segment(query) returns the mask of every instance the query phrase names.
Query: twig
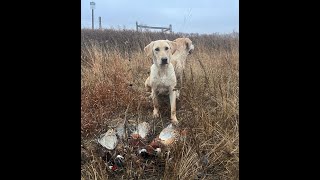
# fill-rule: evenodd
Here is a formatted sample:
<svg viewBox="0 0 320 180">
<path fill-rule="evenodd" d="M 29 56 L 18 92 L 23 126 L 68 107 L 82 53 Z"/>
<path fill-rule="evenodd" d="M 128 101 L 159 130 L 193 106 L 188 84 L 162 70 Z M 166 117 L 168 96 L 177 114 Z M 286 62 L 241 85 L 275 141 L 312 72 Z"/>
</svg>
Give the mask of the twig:
<svg viewBox="0 0 320 180">
<path fill-rule="evenodd" d="M 127 124 L 127 120 L 128 122 L 127 117 L 127 113 L 129 109 L 130 105 L 133 100 L 132 98 L 132 101 L 129 103 L 125 112 L 124 123 L 124 137 L 126 142 L 126 146 L 128 146 L 128 139 Z"/>
<path fill-rule="evenodd" d="M 203 69 L 205 76 L 205 82 L 206 80 L 205 88 L 209 88 L 209 81 L 208 76 L 203 64 L 200 60 L 199 58 L 198 60 L 199 62 L 202 69 Z"/>
</svg>

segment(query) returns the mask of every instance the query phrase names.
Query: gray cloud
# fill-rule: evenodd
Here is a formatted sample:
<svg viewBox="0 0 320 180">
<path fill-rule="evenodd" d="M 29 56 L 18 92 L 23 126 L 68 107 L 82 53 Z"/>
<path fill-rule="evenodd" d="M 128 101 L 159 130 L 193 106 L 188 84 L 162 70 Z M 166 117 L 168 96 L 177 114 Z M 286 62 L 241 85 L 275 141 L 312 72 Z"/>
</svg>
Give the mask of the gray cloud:
<svg viewBox="0 0 320 180">
<path fill-rule="evenodd" d="M 238 31 L 239 25 L 239 0 L 205 0 L 197 1 L 191 0 L 177 1 L 163 0 L 159 1 L 141 0 L 134 1 L 130 0 L 96 0 L 95 19 L 95 27 L 98 27 L 98 17 L 102 16 L 102 27 L 107 28 L 113 27 L 115 28 L 124 26 L 129 29 L 135 29 L 135 22 L 137 22 L 152 26 L 167 26 L 172 23 L 174 33 L 175 32 L 196 33 L 229 33 L 235 30 Z M 89 0 L 81 0 L 81 17 L 82 27 L 91 28 L 91 13 Z"/>
</svg>

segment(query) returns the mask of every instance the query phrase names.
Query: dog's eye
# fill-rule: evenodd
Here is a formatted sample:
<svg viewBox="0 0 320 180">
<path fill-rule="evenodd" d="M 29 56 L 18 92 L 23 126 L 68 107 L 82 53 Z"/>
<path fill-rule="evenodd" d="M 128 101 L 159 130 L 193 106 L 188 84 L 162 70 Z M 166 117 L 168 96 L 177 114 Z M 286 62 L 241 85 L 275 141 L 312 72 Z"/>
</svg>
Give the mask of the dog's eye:
<svg viewBox="0 0 320 180">
<path fill-rule="evenodd" d="M 156 48 L 155 51 L 159 51 L 159 48 Z"/>
<path fill-rule="evenodd" d="M 165 46 L 165 50 L 168 50 L 170 48 L 166 47 Z"/>
</svg>

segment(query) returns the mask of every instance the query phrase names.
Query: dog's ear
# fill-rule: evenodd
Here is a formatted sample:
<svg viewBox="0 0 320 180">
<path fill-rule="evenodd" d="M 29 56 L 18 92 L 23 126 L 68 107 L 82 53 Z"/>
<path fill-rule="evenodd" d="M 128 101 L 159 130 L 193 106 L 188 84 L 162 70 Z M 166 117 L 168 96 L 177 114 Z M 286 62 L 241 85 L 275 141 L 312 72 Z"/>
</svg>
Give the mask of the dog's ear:
<svg viewBox="0 0 320 180">
<path fill-rule="evenodd" d="M 152 58 L 152 49 L 154 42 L 153 40 L 152 42 L 147 45 L 144 49 L 144 51 L 147 55 L 148 57 Z"/>
<path fill-rule="evenodd" d="M 171 48 L 171 53 L 174 54 L 177 49 L 177 43 L 172 41 L 167 40 L 167 41 L 169 44 Z"/>
</svg>

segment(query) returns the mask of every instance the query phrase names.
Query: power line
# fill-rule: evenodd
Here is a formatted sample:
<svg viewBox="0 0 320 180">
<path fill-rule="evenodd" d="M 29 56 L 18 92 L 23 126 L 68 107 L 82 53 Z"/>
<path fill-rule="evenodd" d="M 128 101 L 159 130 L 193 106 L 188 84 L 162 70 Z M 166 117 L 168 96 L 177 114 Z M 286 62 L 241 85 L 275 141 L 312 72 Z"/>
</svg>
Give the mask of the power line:
<svg viewBox="0 0 320 180">
<path fill-rule="evenodd" d="M 192 8 L 188 8 L 190 9 L 187 9 L 187 14 L 184 16 L 183 23 L 180 25 L 179 32 L 182 30 L 186 30 L 187 28 L 185 27 L 189 24 L 186 23 L 189 23 L 192 15 Z"/>
</svg>

